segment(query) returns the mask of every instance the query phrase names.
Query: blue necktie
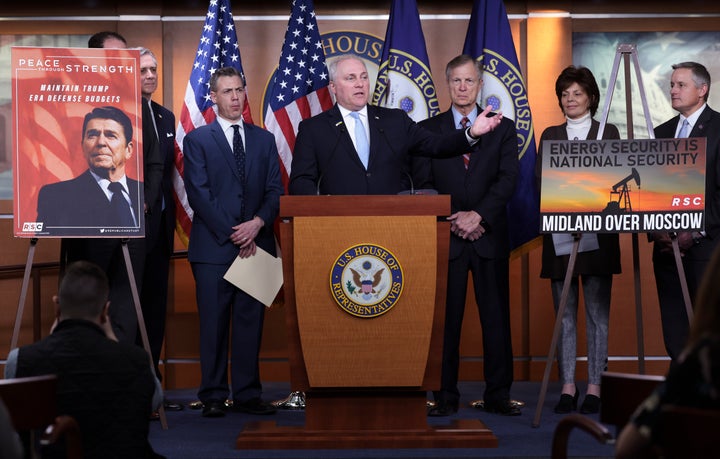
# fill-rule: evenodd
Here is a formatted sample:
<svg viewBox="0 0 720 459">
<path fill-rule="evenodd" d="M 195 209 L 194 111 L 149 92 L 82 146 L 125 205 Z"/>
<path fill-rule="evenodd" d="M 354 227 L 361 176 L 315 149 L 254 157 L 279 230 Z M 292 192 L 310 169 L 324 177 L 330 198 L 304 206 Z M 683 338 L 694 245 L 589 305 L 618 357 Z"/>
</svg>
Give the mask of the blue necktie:
<svg viewBox="0 0 720 459">
<path fill-rule="evenodd" d="M 689 134 L 689 123 L 687 119 L 684 119 L 682 123 L 681 128 L 678 134 L 678 138 L 687 138 Z"/>
<path fill-rule="evenodd" d="M 242 138 L 239 131 L 240 126 L 235 123 L 232 127 L 234 131 L 233 138 L 233 151 L 235 158 L 243 189 L 243 195 L 241 198 L 241 221 L 245 221 L 245 208 L 244 195 L 246 182 L 245 177 L 245 151 L 243 145 Z"/>
<path fill-rule="evenodd" d="M 135 222 L 129 204 L 123 195 L 124 189 L 123 185 L 118 182 L 111 182 L 108 186 L 108 190 L 112 192 L 110 203 L 113 215 L 115 219 L 114 226 L 123 227 L 135 227 Z"/>
<path fill-rule="evenodd" d="M 356 145 L 356 149 L 359 157 L 365 168 L 367 169 L 369 160 L 369 143 L 365 129 L 358 112 L 351 112 L 350 114 L 355 120 L 355 129 L 354 129 Z"/>
</svg>

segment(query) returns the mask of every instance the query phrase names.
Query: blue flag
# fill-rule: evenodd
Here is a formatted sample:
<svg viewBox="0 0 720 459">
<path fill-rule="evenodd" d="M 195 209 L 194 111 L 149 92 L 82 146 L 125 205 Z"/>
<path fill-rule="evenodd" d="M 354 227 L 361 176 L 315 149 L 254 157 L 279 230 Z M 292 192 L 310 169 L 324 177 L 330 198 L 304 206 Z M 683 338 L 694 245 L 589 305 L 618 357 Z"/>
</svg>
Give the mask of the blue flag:
<svg viewBox="0 0 720 459">
<path fill-rule="evenodd" d="M 401 108 L 415 121 L 420 121 L 438 114 L 440 110 L 436 91 L 429 66 L 429 62 L 417 7 L 416 0 L 393 0 L 376 83 L 372 100 L 373 105 L 394 108 Z"/>
<path fill-rule="evenodd" d="M 536 185 L 535 172 L 535 163 L 537 154 L 531 115 L 526 88 L 520 69 L 504 4 L 501 0 L 475 0 L 464 45 L 463 52 L 482 62 L 484 67 L 483 86 L 480 103 L 481 107 L 492 106 L 493 111 L 502 111 L 502 115 L 515 121 L 517 131 L 520 172 L 514 195 L 508 205 L 508 211 L 511 248 L 517 253 L 522 246 L 539 236 L 539 192 Z"/>
</svg>

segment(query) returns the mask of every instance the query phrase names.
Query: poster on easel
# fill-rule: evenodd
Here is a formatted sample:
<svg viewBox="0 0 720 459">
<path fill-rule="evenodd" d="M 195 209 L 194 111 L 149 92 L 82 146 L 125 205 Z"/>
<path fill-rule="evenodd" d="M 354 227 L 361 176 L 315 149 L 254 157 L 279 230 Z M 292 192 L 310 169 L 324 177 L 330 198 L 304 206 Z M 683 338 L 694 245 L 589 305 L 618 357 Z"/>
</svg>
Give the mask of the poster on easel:
<svg viewBox="0 0 720 459">
<path fill-rule="evenodd" d="M 544 141 L 542 146 L 541 233 L 618 233 L 704 231 L 705 222 L 706 138 L 653 139 L 562 141 Z"/>
<path fill-rule="evenodd" d="M 12 79 L 13 160 L 14 164 L 13 193 L 14 236 L 27 238 L 70 237 L 104 237 L 125 238 L 144 237 L 144 209 L 141 106 L 139 60 L 139 50 L 115 49 L 13 47 L 11 51 Z"/>
</svg>

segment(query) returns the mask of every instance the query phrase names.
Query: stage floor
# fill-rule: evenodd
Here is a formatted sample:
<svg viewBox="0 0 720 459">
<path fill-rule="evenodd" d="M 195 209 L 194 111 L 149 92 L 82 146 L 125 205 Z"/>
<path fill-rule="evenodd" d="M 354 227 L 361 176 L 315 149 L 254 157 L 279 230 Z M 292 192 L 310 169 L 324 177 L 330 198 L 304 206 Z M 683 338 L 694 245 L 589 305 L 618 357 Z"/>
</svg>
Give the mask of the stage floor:
<svg viewBox="0 0 720 459">
<path fill-rule="evenodd" d="M 503 458 L 550 457 L 552 436 L 556 424 L 564 416 L 553 413 L 552 409 L 559 396 L 559 383 L 551 383 L 546 396 L 539 428 L 532 427 L 540 389 L 540 382 L 518 382 L 513 385 L 512 398 L 525 402 L 521 416 L 505 417 L 488 413 L 470 406 L 470 402 L 482 398 L 483 382 L 462 382 L 460 388 L 462 395 L 460 411 L 455 415 L 445 418 L 427 418 L 431 426 L 442 426 L 456 420 L 481 420 L 498 438 L 498 448 L 390 449 L 336 449 L 314 450 L 289 449 L 239 450 L 235 448 L 236 438 L 247 422 L 258 421 L 273 421 L 282 426 L 298 426 L 304 423 L 304 411 L 281 410 L 274 416 L 256 416 L 238 413 L 229 413 L 225 418 L 202 418 L 199 410 L 188 409 L 187 404 L 196 400 L 195 390 L 173 390 L 166 393 L 167 398 L 185 404 L 186 408 L 179 412 L 167 412 L 168 430 L 162 430 L 159 421 L 152 421 L 150 439 L 155 451 L 170 459 L 201 458 L 213 459 L 236 458 L 295 458 L 299 459 L 390 458 Z M 569 456 L 577 457 L 612 458 L 614 448 L 599 443 L 583 431 L 575 431 L 570 438 Z M 288 383 L 265 383 L 263 399 L 270 401 L 286 398 L 291 388 Z M 578 384 L 582 392 L 584 384 Z"/>
</svg>

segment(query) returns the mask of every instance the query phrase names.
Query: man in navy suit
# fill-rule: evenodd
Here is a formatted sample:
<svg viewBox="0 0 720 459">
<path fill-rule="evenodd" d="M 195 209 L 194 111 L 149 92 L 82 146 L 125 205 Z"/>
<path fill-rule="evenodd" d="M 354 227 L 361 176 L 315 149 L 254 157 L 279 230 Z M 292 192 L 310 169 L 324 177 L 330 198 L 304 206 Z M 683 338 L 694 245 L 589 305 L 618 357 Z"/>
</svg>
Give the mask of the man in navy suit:
<svg viewBox="0 0 720 459">
<path fill-rule="evenodd" d="M 707 103 L 711 81 L 709 73 L 703 65 L 693 62 L 685 62 L 671 66 L 673 70 L 670 83 L 671 105 L 680 114 L 655 128 L 655 138 L 696 137 L 707 137 L 706 157 L 705 218 L 705 232 L 677 232 L 688 289 L 692 300 L 720 236 L 720 167 L 718 163 L 720 152 L 720 114 L 709 107 Z M 689 325 L 678 273 L 672 249 L 670 236 L 666 233 L 651 233 L 650 238 L 654 241 L 653 252 L 653 263 L 660 308 L 665 347 L 673 362 L 677 360 L 687 341 Z M 688 126 L 683 129 L 686 120 Z"/>
<path fill-rule="evenodd" d="M 457 131 L 444 135 L 437 135 L 419 126 L 402 110 L 384 108 L 368 105 L 369 91 L 369 76 L 363 60 L 354 55 L 347 54 L 333 59 L 329 66 L 330 90 L 334 95 L 337 103 L 333 108 L 300 123 L 293 154 L 289 188 L 290 194 L 339 194 L 343 195 L 396 194 L 411 187 L 410 176 L 411 172 L 410 155 L 440 156 L 457 155 L 501 123 L 502 114 L 488 116 L 489 109 L 480 114 L 473 125 L 462 131 Z M 363 130 L 365 139 L 369 139 L 367 165 L 358 154 L 356 123 L 362 123 L 358 128 Z"/>
<path fill-rule="evenodd" d="M 202 378 L 198 395 L 204 406 L 202 415 L 206 417 L 223 417 L 226 409 L 224 402 L 229 394 L 227 371 L 229 332 L 232 324 L 231 367 L 233 410 L 255 414 L 272 414 L 276 408 L 262 400 L 258 361 L 264 314 L 264 305 L 222 278 L 237 256 L 244 258 L 255 256 L 257 246 L 275 256 L 274 221 L 279 211 L 279 198 L 283 190 L 280 178 L 277 149 L 273 135 L 258 127 L 243 123 L 242 116 L 245 98 L 245 89 L 242 77 L 235 68 L 225 67 L 217 70 L 210 79 L 210 95 L 217 108 L 217 117 L 214 122 L 191 131 L 183 141 L 185 185 L 189 202 L 194 211 L 193 224 L 189 243 L 188 256 L 196 283 L 196 292 L 200 324 L 200 353 Z"/>
<path fill-rule="evenodd" d="M 165 334 L 170 260 L 174 250 L 175 206 L 172 178 L 174 168 L 175 146 L 175 118 L 172 112 L 150 99 L 158 87 L 158 61 L 152 51 L 141 47 L 140 55 L 141 91 L 143 104 L 148 105 L 152 123 L 146 123 L 151 127 L 153 135 L 157 136 L 160 151 L 163 161 L 163 171 L 160 191 L 162 196 L 155 201 L 145 220 L 146 230 L 146 253 L 144 273 L 140 298 L 151 352 L 157 377 L 162 380 L 158 365 Z M 166 400 L 164 404 L 165 410 L 182 411 L 182 405 Z"/>
<path fill-rule="evenodd" d="M 466 301 L 468 273 L 472 273 L 476 301 L 482 325 L 485 382 L 484 407 L 486 411 L 507 415 L 519 415 L 519 409 L 510 402 L 510 389 L 513 379 L 513 361 L 510 328 L 509 305 L 509 242 L 506 206 L 513 194 L 518 173 L 518 156 L 516 130 L 512 120 L 502 118 L 501 122 L 493 131 L 483 135 L 473 148 L 460 151 L 465 155 L 442 159 L 414 158 L 422 187 L 435 188 L 440 194 L 451 194 L 451 227 L 441 389 L 434 393 L 436 405 L 428 413 L 433 416 L 446 416 L 458 411 L 460 395 L 457 385 L 458 379 L 460 338 Z M 446 76 L 452 107 L 447 111 L 420 123 L 424 127 L 435 132 L 448 134 L 454 132 L 473 122 L 483 110 L 475 103 L 482 87 L 482 64 L 467 55 L 459 55 L 446 65 Z"/>
</svg>

